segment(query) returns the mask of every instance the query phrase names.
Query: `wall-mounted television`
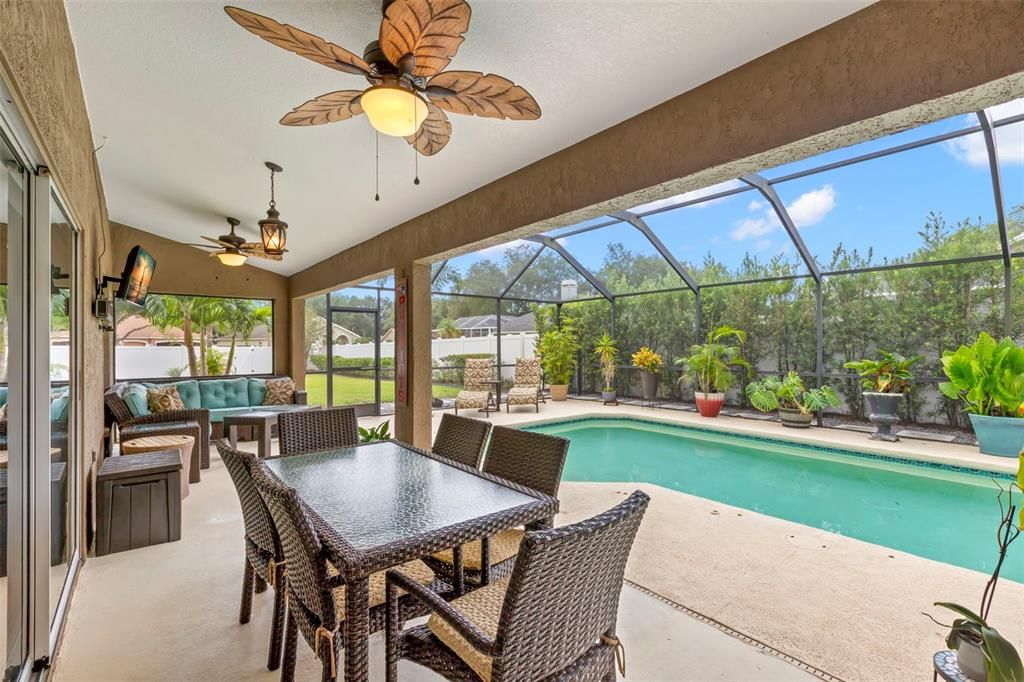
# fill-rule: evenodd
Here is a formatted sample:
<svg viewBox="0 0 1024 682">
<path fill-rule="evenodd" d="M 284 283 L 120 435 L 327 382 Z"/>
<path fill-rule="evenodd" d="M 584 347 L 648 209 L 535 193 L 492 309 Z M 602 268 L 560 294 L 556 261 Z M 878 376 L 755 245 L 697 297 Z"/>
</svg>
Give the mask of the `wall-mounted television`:
<svg viewBox="0 0 1024 682">
<path fill-rule="evenodd" d="M 140 306 L 144 306 L 156 264 L 152 255 L 140 246 L 136 244 L 129 252 L 115 297 L 130 303 Z"/>
</svg>

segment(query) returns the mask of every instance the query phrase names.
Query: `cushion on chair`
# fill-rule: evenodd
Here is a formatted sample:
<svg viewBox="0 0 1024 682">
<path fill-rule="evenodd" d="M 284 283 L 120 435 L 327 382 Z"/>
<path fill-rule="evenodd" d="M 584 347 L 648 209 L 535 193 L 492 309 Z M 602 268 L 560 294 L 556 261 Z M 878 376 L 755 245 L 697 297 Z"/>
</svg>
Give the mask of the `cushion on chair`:
<svg viewBox="0 0 1024 682">
<path fill-rule="evenodd" d="M 263 403 L 265 405 L 282 405 L 293 404 L 295 387 L 293 379 L 288 378 L 267 380 L 265 383 L 266 387 L 265 397 Z"/>
<path fill-rule="evenodd" d="M 368 591 L 368 604 L 370 608 L 386 603 L 386 571 L 379 571 L 370 575 Z M 416 582 L 425 585 L 430 585 L 434 579 L 434 574 L 422 561 L 414 560 L 396 567 L 394 567 Z M 345 612 L 345 588 L 343 586 L 334 589 L 332 593 L 338 618 L 343 620 Z M 335 576 L 339 574 L 338 570 L 328 561 L 327 570 L 329 576 Z M 399 594 L 404 594 L 403 590 L 399 590 Z"/>
<path fill-rule="evenodd" d="M 264 379 L 248 378 L 248 394 L 250 406 L 259 406 L 264 404 L 266 392 L 266 383 Z"/>
<path fill-rule="evenodd" d="M 243 377 L 238 379 L 210 380 L 198 382 L 202 408 L 211 409 L 249 407 L 248 384 L 248 379 Z"/>
<path fill-rule="evenodd" d="M 518 386 L 510 388 L 506 395 L 508 405 L 536 404 L 538 401 L 538 386 Z"/>
<path fill-rule="evenodd" d="M 177 410 L 184 409 L 184 404 L 181 399 L 177 389 L 173 384 L 168 386 L 156 387 L 147 389 L 147 402 L 150 412 L 155 414 Z"/>
<path fill-rule="evenodd" d="M 485 408 L 491 395 L 488 391 L 468 391 L 464 390 L 459 392 L 455 401 L 456 406 L 463 408 Z"/>
<path fill-rule="evenodd" d="M 514 376 L 514 386 L 539 386 L 541 382 L 541 368 L 539 358 L 517 358 Z"/>
<path fill-rule="evenodd" d="M 0 386 L 0 405 L 6 405 L 8 400 L 8 392 L 9 390 L 7 386 Z"/>
<path fill-rule="evenodd" d="M 524 536 L 524 530 L 517 528 L 500 531 L 497 535 L 491 537 L 489 552 L 489 558 L 492 566 L 517 556 L 520 544 Z M 463 546 L 463 565 L 465 569 L 478 571 L 482 569 L 481 558 L 481 542 L 477 540 Z M 449 564 L 453 563 L 452 550 L 448 549 L 434 554 L 434 558 Z"/>
<path fill-rule="evenodd" d="M 147 395 L 147 388 L 141 384 L 130 384 L 124 390 L 121 396 L 127 406 L 130 413 L 135 417 L 142 417 L 151 414 L 148 406 Z"/>
<path fill-rule="evenodd" d="M 172 385 L 176 387 L 180 398 L 186 409 L 197 409 L 201 408 L 201 397 L 199 389 L 199 382 L 195 380 L 186 380 L 173 383 Z"/>
<path fill-rule="evenodd" d="M 449 604 L 492 639 L 496 636 L 508 583 L 507 579 L 490 584 L 453 600 Z M 427 627 L 439 640 L 460 658 L 483 680 L 487 682 L 491 679 L 493 661 L 491 657 L 474 648 L 446 621 L 434 613 L 428 620 Z"/>
<path fill-rule="evenodd" d="M 66 392 L 52 399 L 50 406 L 50 423 L 66 423 L 68 418 L 69 394 Z M 6 420 L 6 404 L 4 407 L 4 417 Z"/>
</svg>

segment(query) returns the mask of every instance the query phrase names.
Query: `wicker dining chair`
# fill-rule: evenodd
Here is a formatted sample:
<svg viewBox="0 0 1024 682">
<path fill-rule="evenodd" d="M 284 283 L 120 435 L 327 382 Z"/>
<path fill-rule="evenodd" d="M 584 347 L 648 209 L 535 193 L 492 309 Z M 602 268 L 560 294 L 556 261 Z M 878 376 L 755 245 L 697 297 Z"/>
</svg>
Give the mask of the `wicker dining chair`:
<svg viewBox="0 0 1024 682">
<path fill-rule="evenodd" d="M 482 458 L 484 447 L 491 430 L 491 423 L 481 420 L 444 413 L 432 446 L 433 453 L 478 469 Z"/>
<path fill-rule="evenodd" d="M 526 532 L 511 576 L 448 602 L 395 569 L 387 571 L 386 681 L 396 682 L 398 660 L 409 659 L 450 680 L 497 682 L 516 680 L 600 680 L 614 682 L 617 668 L 625 676 L 625 649 L 616 634 L 617 613 L 627 559 L 650 497 L 638 490 L 617 506 L 592 518 L 560 528 Z M 399 589 L 421 601 L 433 611 L 426 624 L 403 630 L 398 598 Z"/>
<path fill-rule="evenodd" d="M 268 509 L 279 537 L 286 563 L 287 615 L 281 677 L 282 682 L 293 682 L 297 652 L 297 638 L 299 631 L 322 663 L 322 678 L 324 682 L 336 680 L 338 671 L 338 654 L 344 646 L 342 624 L 344 620 L 345 598 L 345 580 L 331 562 L 334 556 L 324 544 L 311 519 L 312 512 L 301 502 L 295 490 L 283 484 L 269 471 L 261 460 L 257 460 L 252 475 L 258 492 Z M 385 623 L 385 571 L 371 575 L 369 583 L 369 633 L 382 629 Z M 422 585 L 433 585 L 436 577 L 422 561 L 414 560 L 401 565 L 401 569 L 408 579 Z M 400 618 L 412 618 L 424 614 L 425 608 L 413 599 L 401 599 L 397 607 Z M 437 582 L 437 588 L 445 584 Z"/>
<path fill-rule="evenodd" d="M 506 412 L 510 411 L 510 406 L 527 405 L 535 405 L 535 411 L 539 413 L 539 404 L 541 396 L 541 366 L 539 358 L 517 358 L 513 383 L 506 396 Z"/>
<path fill-rule="evenodd" d="M 557 496 L 569 444 L 568 440 L 555 436 L 505 427 L 494 426 L 482 468 L 486 472 L 530 488 L 553 497 Z M 520 527 L 502 531 L 492 537 L 470 543 L 459 548 L 440 551 L 425 559 L 436 572 L 452 580 L 457 572 L 456 563 L 461 560 L 466 583 L 470 585 L 485 585 L 495 578 L 511 572 L 524 532 Z"/>
<path fill-rule="evenodd" d="M 343 447 L 359 445 L 358 423 L 354 408 L 348 407 L 339 407 L 326 409 L 285 412 L 278 415 L 278 427 L 279 451 L 281 455 L 292 455 Z"/>
<path fill-rule="evenodd" d="M 239 622 L 244 625 L 250 621 L 253 592 L 264 592 L 269 584 L 275 591 L 274 605 L 267 668 L 274 671 L 280 666 L 285 612 L 285 559 L 275 527 L 265 504 L 257 491 L 253 478 L 253 470 L 259 467 L 258 458 L 255 454 L 232 448 L 225 439 L 217 439 L 215 444 L 234 484 L 241 505 L 244 528 L 245 557 Z"/>
<path fill-rule="evenodd" d="M 489 384 L 483 383 L 493 379 L 492 361 L 488 358 L 466 358 L 464 369 L 464 390 L 460 391 L 455 399 L 454 406 L 456 415 L 460 408 L 466 409 L 475 408 L 484 410 L 487 417 L 493 401 L 493 397 Z M 495 405 L 496 412 L 499 407 Z"/>
</svg>

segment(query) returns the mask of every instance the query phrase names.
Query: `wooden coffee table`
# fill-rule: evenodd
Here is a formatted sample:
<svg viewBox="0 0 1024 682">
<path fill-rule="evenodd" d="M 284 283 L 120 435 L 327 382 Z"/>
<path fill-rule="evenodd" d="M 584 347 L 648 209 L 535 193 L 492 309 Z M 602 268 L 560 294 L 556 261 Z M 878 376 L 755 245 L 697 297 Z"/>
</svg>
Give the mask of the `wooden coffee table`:
<svg viewBox="0 0 1024 682">
<path fill-rule="evenodd" d="M 121 443 L 121 451 L 123 455 L 130 455 L 169 450 L 175 450 L 179 452 L 182 463 L 181 488 L 181 500 L 189 496 L 189 474 L 191 462 L 191 455 L 195 442 L 193 436 L 175 435 L 160 435 L 132 439 Z"/>
<path fill-rule="evenodd" d="M 256 432 L 256 438 L 258 450 L 258 456 L 262 459 L 268 458 L 271 451 L 271 439 L 273 430 L 277 423 L 277 419 L 281 411 L 257 411 L 223 417 L 223 427 L 232 447 L 237 447 L 237 435 L 238 427 L 252 427 Z M 315 406 L 310 406 L 306 409 L 315 409 Z"/>
</svg>

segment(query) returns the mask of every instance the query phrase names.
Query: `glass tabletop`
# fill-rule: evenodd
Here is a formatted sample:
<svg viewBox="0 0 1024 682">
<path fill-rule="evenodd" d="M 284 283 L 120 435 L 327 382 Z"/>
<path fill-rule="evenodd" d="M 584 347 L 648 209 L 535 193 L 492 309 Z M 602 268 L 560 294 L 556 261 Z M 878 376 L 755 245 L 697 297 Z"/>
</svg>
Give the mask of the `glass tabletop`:
<svg viewBox="0 0 1024 682">
<path fill-rule="evenodd" d="M 365 551 L 409 537 L 441 529 L 462 522 L 536 502 L 538 498 L 520 492 L 413 451 L 394 441 L 385 441 L 361 446 L 266 460 L 266 465 L 286 484 L 294 488 L 301 499 L 355 549 Z"/>
</svg>

